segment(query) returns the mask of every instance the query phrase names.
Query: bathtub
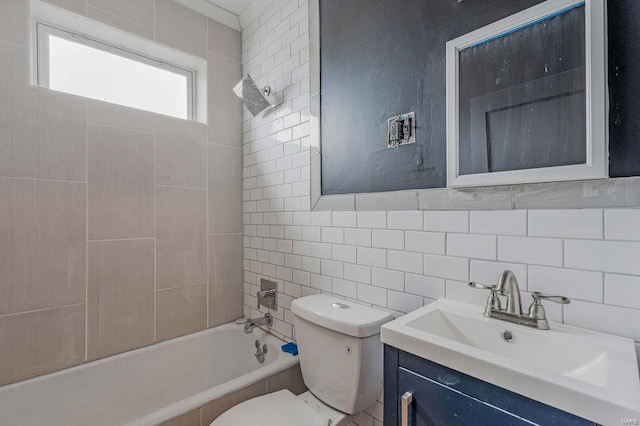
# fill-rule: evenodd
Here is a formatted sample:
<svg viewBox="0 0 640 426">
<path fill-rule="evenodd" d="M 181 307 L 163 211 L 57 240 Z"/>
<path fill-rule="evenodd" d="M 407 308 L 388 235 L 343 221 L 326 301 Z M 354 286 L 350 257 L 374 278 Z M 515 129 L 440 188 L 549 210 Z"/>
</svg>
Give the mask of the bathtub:
<svg viewBox="0 0 640 426">
<path fill-rule="evenodd" d="M 46 375 L 0 387 L 0 425 L 32 426 L 73 426 L 154 425 L 181 415 L 297 365 L 299 359 L 281 351 L 282 341 L 258 328 L 251 334 L 244 334 L 241 325 L 227 324 L 218 327 Z M 261 365 L 254 355 L 256 338 L 268 346 L 265 362 Z"/>
</svg>

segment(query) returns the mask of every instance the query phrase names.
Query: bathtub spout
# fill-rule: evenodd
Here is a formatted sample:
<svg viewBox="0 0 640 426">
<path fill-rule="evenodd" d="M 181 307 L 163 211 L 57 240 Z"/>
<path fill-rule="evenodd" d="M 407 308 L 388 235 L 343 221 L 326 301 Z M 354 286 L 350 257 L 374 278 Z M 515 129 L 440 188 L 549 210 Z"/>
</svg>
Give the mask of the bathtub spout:
<svg viewBox="0 0 640 426">
<path fill-rule="evenodd" d="M 244 326 L 244 334 L 248 334 L 252 333 L 254 328 L 266 325 L 270 327 L 273 325 L 273 318 L 270 313 L 266 313 L 263 318 L 248 319 Z"/>
</svg>

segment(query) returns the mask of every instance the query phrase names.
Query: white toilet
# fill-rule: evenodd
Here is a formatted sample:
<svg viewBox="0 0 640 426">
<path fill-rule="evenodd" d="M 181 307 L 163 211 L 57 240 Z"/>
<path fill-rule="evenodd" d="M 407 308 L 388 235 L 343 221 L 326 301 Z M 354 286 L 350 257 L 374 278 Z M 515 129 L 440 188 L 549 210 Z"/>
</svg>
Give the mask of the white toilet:
<svg viewBox="0 0 640 426">
<path fill-rule="evenodd" d="M 381 325 L 393 319 L 390 313 L 348 302 L 326 295 L 314 295 L 293 300 L 291 310 L 295 317 L 296 334 L 303 379 L 309 391 L 297 396 L 287 390 L 280 391 L 251 399 L 228 410 L 214 421 L 210 426 L 248 426 L 252 425 L 269 426 L 337 426 L 347 424 L 351 416 L 372 405 L 380 394 L 382 387 L 383 363 L 383 350 L 379 335 Z"/>
</svg>

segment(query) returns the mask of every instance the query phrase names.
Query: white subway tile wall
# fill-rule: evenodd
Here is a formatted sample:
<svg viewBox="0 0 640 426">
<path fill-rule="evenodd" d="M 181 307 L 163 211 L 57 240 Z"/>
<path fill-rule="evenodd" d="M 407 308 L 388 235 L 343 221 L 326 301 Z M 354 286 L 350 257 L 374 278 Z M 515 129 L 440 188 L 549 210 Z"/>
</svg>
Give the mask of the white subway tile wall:
<svg viewBox="0 0 640 426">
<path fill-rule="evenodd" d="M 275 0 L 262 14 L 244 29 L 242 47 L 243 74 L 250 73 L 259 85 L 268 84 L 284 92 L 285 103 L 272 114 L 255 118 L 244 112 L 243 170 L 245 315 L 257 316 L 255 295 L 261 277 L 277 280 L 286 303 L 281 303 L 272 332 L 285 340 L 295 338 L 293 316 L 288 309 L 290 299 L 322 292 L 331 293 L 355 302 L 371 305 L 400 315 L 442 297 L 484 305 L 487 294 L 467 287 L 469 279 L 493 284 L 504 269 L 512 269 L 518 277 L 526 301 L 530 298 L 528 290 L 567 295 L 574 301 L 566 306 L 548 304 L 547 313 L 552 320 L 612 333 L 640 340 L 640 209 L 627 209 L 480 211 L 336 211 L 310 212 L 309 77 L 308 5 L 306 0 Z M 382 425 L 382 399 L 353 421 L 360 425 Z"/>
</svg>

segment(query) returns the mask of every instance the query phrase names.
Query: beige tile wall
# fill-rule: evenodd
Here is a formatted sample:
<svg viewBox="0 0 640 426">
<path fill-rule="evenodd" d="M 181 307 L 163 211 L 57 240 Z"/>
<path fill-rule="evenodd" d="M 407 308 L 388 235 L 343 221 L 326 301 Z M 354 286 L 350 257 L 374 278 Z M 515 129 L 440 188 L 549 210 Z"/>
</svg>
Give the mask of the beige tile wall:
<svg viewBox="0 0 640 426">
<path fill-rule="evenodd" d="M 54 4 L 209 60 L 209 126 L 29 86 L 28 72 L 28 0 L 0 0 L 0 385 L 6 384 L 187 334 L 235 319 L 242 314 L 241 158 L 242 140 L 240 103 L 230 89 L 240 78 L 240 33 L 167 0 L 47 0 Z"/>
</svg>

